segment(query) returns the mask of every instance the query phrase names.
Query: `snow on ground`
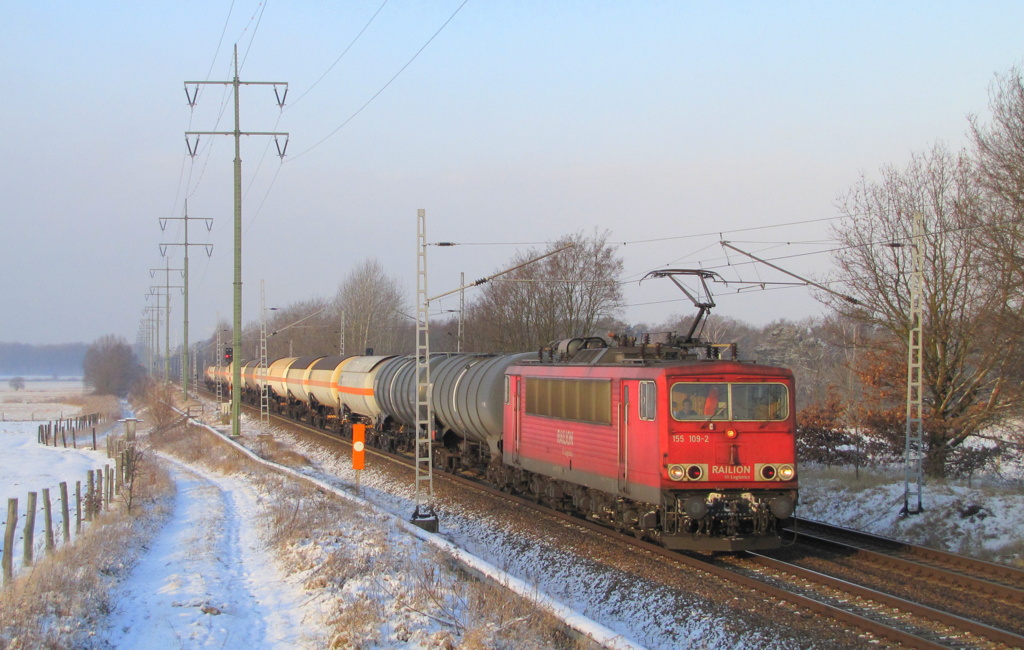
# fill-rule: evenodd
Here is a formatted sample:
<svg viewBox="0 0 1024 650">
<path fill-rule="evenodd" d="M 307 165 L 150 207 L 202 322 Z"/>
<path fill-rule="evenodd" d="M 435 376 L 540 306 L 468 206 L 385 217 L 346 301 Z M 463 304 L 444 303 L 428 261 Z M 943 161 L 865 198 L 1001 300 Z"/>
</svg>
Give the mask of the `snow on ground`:
<svg viewBox="0 0 1024 650">
<path fill-rule="evenodd" d="M 35 556 L 41 556 L 44 540 L 42 519 L 43 489 L 48 489 L 53 510 L 54 539 L 63 539 L 63 526 L 60 514 L 60 482 L 68 483 L 69 506 L 71 511 L 71 536 L 75 535 L 75 483 L 80 480 L 84 494 L 88 471 L 101 469 L 110 462 L 104 451 L 91 451 L 91 439 L 88 448 L 81 444 L 79 448 L 45 447 L 37 442 L 38 422 L 26 421 L 22 422 L 0 422 L 0 506 L 6 521 L 8 499 L 18 499 L 19 526 L 16 543 L 14 569 L 16 574 L 23 569 L 18 561 L 29 491 L 37 493 L 36 545 Z"/>
<path fill-rule="evenodd" d="M 259 508 L 257 495 L 244 481 L 203 472 L 175 462 L 172 475 L 177 486 L 177 497 L 170 521 L 153 541 L 145 555 L 119 588 L 118 605 L 110 619 L 109 643 L 118 649 L 163 650 L 169 647 L 210 648 L 319 647 L 324 645 L 319 636 L 321 617 L 317 611 L 307 611 L 303 589 L 284 577 L 260 540 L 255 527 Z"/>
<path fill-rule="evenodd" d="M 1020 532 L 1024 517 L 1024 497 L 1019 488 L 1006 481 L 976 481 L 981 487 L 969 487 L 959 482 L 926 480 L 922 488 L 922 512 L 906 517 L 899 516 L 904 504 L 904 486 L 901 469 L 862 471 L 862 479 L 856 478 L 852 469 L 828 470 L 804 468 L 797 515 L 912 543 L 1024 568 L 1024 544 Z M 916 499 L 912 499 L 911 509 L 916 510 Z"/>
<path fill-rule="evenodd" d="M 582 558 L 575 548 L 564 546 L 564 539 L 548 539 L 535 533 L 528 525 L 511 533 L 504 520 L 508 513 L 496 512 L 491 517 L 465 512 L 461 504 L 439 501 L 435 505 L 438 511 L 443 539 L 530 585 L 539 593 L 641 646 L 653 648 L 700 647 L 789 648 L 797 641 L 792 638 L 776 638 L 771 631 L 751 629 L 736 621 L 734 612 L 672 589 L 639 581 L 633 576 L 608 567 L 601 561 Z M 277 440 L 290 440 L 313 465 L 304 472 L 336 485 L 354 486 L 354 473 L 347 458 L 320 445 L 308 445 L 295 439 L 289 432 L 271 427 Z M 413 486 L 404 482 L 398 484 L 371 471 L 363 471 L 362 482 L 364 498 L 397 518 L 407 518 L 413 509 Z"/>
<path fill-rule="evenodd" d="M 261 536 L 257 515 L 266 496 L 240 477 L 230 477 L 174 463 L 177 496 L 171 517 L 117 588 L 117 602 L 106 629 L 97 631 L 98 647 L 154 649 L 216 647 L 281 648 L 325 646 L 320 630 L 329 605 L 309 596 L 301 581 L 309 576 L 284 576 Z M 705 604 L 662 590 L 621 583 L 616 576 L 527 531 L 508 536 L 483 518 L 462 516 L 457 504 L 442 504 L 443 539 L 520 579 L 568 608 L 648 647 L 725 646 L 748 648 L 785 647 L 786 642 L 754 630 L 738 630 Z M 1024 521 L 1024 497 L 1017 491 L 949 484 L 925 485 L 924 514 L 900 520 L 903 488 L 901 475 L 855 481 L 846 473 L 807 468 L 802 478 L 800 515 L 955 551 L 989 554 L 989 559 L 1021 563 L 1020 522 Z M 108 462 L 103 452 L 44 447 L 35 442 L 38 422 L 1 422 L 0 427 L 0 496 L 24 498 L 27 491 L 50 487 L 53 494 L 59 481 L 84 480 L 85 472 Z M 411 486 L 374 483 L 373 472 L 363 472 L 363 494 L 375 507 L 404 521 L 411 510 Z M 350 490 L 353 476 L 344 459 L 321 450 L 302 449 L 314 462 L 308 472 L 329 483 Z M 413 558 L 424 551 L 394 524 L 387 531 L 387 547 L 408 547 Z M 340 533 L 331 544 L 352 543 L 352 558 L 365 558 L 366 543 L 355 531 L 349 539 Z M 379 623 L 378 639 L 394 640 L 397 627 L 386 620 Z M 369 592 L 381 586 L 352 580 L 351 587 Z M 242 422 L 247 431 L 264 426 L 247 419 Z M 400 647 L 428 647 L 413 640 Z M 284 439 L 289 435 L 275 430 L 275 436 Z"/>
<path fill-rule="evenodd" d="M 40 493 L 43 488 L 49 488 L 52 500 L 59 494 L 58 483 L 69 482 L 69 492 L 73 497 L 75 480 L 85 482 L 88 470 L 99 469 L 109 462 L 105 451 L 91 451 L 91 437 L 87 446 L 79 439 L 79 449 L 68 448 L 56 447 L 45 447 L 37 442 L 38 421 L 0 423 L 0 476 L 0 503 L 6 505 L 8 498 L 18 498 L 20 510 L 23 514 L 28 491 Z"/>
<path fill-rule="evenodd" d="M 0 421 L 40 421 L 55 420 L 79 414 L 79 407 L 61 401 L 65 399 L 73 402 L 85 392 L 81 380 L 26 380 L 24 389 L 16 391 L 9 388 L 6 380 L 0 378 Z"/>
</svg>

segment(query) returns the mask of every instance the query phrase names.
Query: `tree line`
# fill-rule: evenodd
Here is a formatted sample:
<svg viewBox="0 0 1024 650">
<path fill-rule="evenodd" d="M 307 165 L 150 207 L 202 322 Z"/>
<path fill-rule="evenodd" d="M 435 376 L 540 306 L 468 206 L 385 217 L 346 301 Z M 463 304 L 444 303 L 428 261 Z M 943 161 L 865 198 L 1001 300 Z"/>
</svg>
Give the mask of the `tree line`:
<svg viewBox="0 0 1024 650">
<path fill-rule="evenodd" d="M 874 175 L 863 174 L 836 203 L 841 219 L 831 233 L 839 241 L 830 275 L 821 281 L 846 298 L 823 292 L 818 295 L 827 315 L 797 323 L 780 321 L 760 327 L 711 315 L 703 334 L 716 341 L 737 341 L 743 358 L 792 367 L 799 380 L 800 445 L 803 457 L 828 462 L 883 462 L 900 458 L 905 430 L 908 344 L 914 247 L 918 247 L 924 281 L 921 298 L 926 472 L 933 476 L 973 471 L 1024 442 L 1019 425 L 1024 387 L 1024 167 L 1024 83 L 1020 69 L 1015 68 L 994 80 L 989 99 L 989 118 L 970 117 L 969 146 L 955 152 L 940 142 L 910 156 L 903 165 L 885 165 Z M 571 233 L 542 249 L 521 252 L 499 268 L 519 268 L 489 282 L 471 296 L 462 316 L 463 338 L 458 340 L 460 314 L 432 316 L 431 350 L 507 352 L 538 349 L 562 338 L 619 332 L 633 334 L 643 328 L 623 322 L 622 261 L 607 232 Z M 378 260 L 368 259 L 351 271 L 331 297 L 307 299 L 266 313 L 267 356 L 321 356 L 327 354 L 409 354 L 415 346 L 414 306 L 403 286 Z M 260 322 L 247 324 L 236 358 L 250 359 L 259 357 Z M 215 336 L 194 345 L 200 369 L 215 361 Z M 685 331 L 692 316 L 682 315 L 658 325 L 654 331 Z M 913 239 L 913 216 L 920 214 L 924 224 L 923 242 Z M 995 430 L 1001 431 L 999 444 L 974 445 Z M 570 245 L 566 250 L 529 265 L 523 262 Z M 221 342 L 231 341 L 229 325 L 220 322 Z"/>
<path fill-rule="evenodd" d="M 76 343 L 36 345 L 17 343 L 0 343 L 0 375 L 43 376 L 80 376 L 82 371 L 82 363 L 87 347 L 87 343 Z"/>
</svg>

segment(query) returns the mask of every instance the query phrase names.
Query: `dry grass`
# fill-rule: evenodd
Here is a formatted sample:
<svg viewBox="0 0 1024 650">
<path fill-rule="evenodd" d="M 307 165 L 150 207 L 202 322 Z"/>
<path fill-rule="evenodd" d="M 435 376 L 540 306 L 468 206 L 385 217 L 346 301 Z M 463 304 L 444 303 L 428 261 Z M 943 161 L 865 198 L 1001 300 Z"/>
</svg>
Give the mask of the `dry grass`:
<svg viewBox="0 0 1024 650">
<path fill-rule="evenodd" d="M 120 417 L 120 404 L 118 398 L 112 395 L 100 395 L 87 394 L 79 396 L 71 396 L 64 400 L 66 403 L 79 406 L 82 414 L 86 414 L 99 413 L 106 416 L 110 419 L 116 419 Z"/>
<path fill-rule="evenodd" d="M 859 473 L 855 468 L 848 466 L 836 466 L 828 467 L 805 463 L 800 466 L 798 478 L 820 481 L 830 481 L 842 486 L 859 489 L 864 489 L 891 484 L 895 479 L 903 480 L 903 468 L 896 469 L 876 468 L 860 468 Z"/>
<path fill-rule="evenodd" d="M 225 474 L 243 473 L 262 496 L 260 522 L 263 540 L 272 548 L 285 572 L 300 576 L 311 598 L 335 603 L 326 624 L 330 648 L 359 648 L 413 640 L 429 648 L 588 648 L 596 645 L 569 637 L 561 621 L 504 588 L 466 574 L 439 550 L 424 551 L 417 541 L 394 529 L 388 518 L 362 511 L 351 503 L 255 463 L 218 436 L 198 427 L 180 426 L 161 432 L 150 440 L 153 447 L 184 460 Z M 261 436 L 253 445 L 262 456 L 290 466 L 308 465 L 309 460 L 267 436 Z"/>
<path fill-rule="evenodd" d="M 165 430 L 150 436 L 148 440 L 152 449 L 170 454 L 189 464 L 199 465 L 224 474 L 230 474 L 252 467 L 252 462 L 232 447 L 229 443 L 199 427 L 181 425 Z"/>
<path fill-rule="evenodd" d="M 255 448 L 256 453 L 271 462 L 295 468 L 298 468 L 310 465 L 310 460 L 287 445 L 282 445 L 280 441 L 267 434 L 257 435 L 257 442 Z"/>
<path fill-rule="evenodd" d="M 112 509 L 101 514 L 71 544 L 61 546 L 51 555 L 42 557 L 31 569 L 24 572 L 0 592 L 0 645 L 10 649 L 31 648 L 68 648 L 85 646 L 102 619 L 113 607 L 112 594 L 116 581 L 132 567 L 141 546 L 168 516 L 174 485 L 166 471 L 155 463 L 147 463 L 144 479 L 146 497 L 142 505 L 129 515 L 119 502 L 112 503 Z"/>
</svg>

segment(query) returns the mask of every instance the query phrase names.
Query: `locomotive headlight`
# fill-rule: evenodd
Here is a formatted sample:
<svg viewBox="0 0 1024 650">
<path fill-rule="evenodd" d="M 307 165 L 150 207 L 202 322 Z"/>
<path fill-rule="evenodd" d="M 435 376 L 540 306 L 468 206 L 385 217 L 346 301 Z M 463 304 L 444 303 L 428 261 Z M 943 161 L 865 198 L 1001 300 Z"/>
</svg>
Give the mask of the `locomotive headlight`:
<svg viewBox="0 0 1024 650">
<path fill-rule="evenodd" d="M 795 468 L 791 465 L 783 465 L 779 467 L 778 474 L 780 480 L 784 481 L 788 481 L 792 480 L 795 476 Z"/>
<path fill-rule="evenodd" d="M 668 468 L 668 474 L 670 479 L 674 481 L 683 481 L 685 478 L 685 468 L 681 465 L 670 465 Z"/>
<path fill-rule="evenodd" d="M 686 470 L 686 474 L 689 479 L 690 480 L 694 481 L 698 480 L 702 477 L 703 473 L 701 466 L 697 465 L 690 465 Z"/>
<path fill-rule="evenodd" d="M 736 437 L 738 432 L 734 429 L 728 429 L 726 432 L 726 437 L 732 439 Z"/>
<path fill-rule="evenodd" d="M 761 476 L 763 480 L 774 480 L 776 477 L 777 471 L 775 466 L 766 464 L 761 467 Z"/>
</svg>

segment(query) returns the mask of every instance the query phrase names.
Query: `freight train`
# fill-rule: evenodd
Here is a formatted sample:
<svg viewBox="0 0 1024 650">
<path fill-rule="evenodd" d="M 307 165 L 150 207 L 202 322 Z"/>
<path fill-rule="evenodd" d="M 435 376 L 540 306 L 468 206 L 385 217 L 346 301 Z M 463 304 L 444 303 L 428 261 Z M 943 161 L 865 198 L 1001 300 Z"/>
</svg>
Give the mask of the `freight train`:
<svg viewBox="0 0 1024 650">
<path fill-rule="evenodd" d="M 679 550 L 729 551 L 779 547 L 781 528 L 793 515 L 797 500 L 794 378 L 789 369 L 740 361 L 721 358 L 723 348 L 695 340 L 692 331 L 685 335 L 567 339 L 538 352 L 515 354 L 437 354 L 430 357 L 434 466 L 447 471 L 473 473 L 500 489 Z M 411 452 L 415 446 L 416 360 L 415 356 L 282 357 L 263 367 L 253 360 L 242 365 L 242 400 L 257 406 L 266 398 L 270 410 L 349 437 L 352 423 L 367 424 L 366 443 L 390 451 Z M 210 367 L 206 374 L 208 385 L 231 389 L 229 367 Z"/>
</svg>

